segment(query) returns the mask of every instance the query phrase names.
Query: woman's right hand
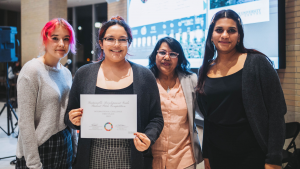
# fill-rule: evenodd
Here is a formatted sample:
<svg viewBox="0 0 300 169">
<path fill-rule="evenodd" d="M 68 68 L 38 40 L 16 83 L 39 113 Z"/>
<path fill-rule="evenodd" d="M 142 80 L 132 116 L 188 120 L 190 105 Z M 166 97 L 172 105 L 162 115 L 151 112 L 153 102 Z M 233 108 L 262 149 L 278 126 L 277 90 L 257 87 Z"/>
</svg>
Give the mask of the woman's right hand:
<svg viewBox="0 0 300 169">
<path fill-rule="evenodd" d="M 211 169 L 209 162 L 209 159 L 208 158 L 204 158 L 204 165 L 205 169 Z"/>
<path fill-rule="evenodd" d="M 69 112 L 69 119 L 72 123 L 73 124 L 77 126 L 80 126 L 81 122 L 82 112 L 83 114 L 83 109 L 81 108 L 77 109 L 74 109 Z"/>
</svg>

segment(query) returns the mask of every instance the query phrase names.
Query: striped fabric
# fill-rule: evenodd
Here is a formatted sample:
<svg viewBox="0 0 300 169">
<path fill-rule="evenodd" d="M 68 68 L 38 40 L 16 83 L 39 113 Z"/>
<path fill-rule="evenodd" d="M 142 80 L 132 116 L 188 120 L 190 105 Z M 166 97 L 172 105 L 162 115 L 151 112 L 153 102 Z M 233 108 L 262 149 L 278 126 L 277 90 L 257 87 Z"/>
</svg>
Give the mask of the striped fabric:
<svg viewBox="0 0 300 169">
<path fill-rule="evenodd" d="M 39 153 L 41 162 L 43 167 L 43 169 L 71 169 L 72 167 L 72 158 L 73 154 L 72 145 L 72 140 L 70 131 L 67 128 L 63 130 L 52 136 L 44 143 L 40 146 L 38 148 Z M 17 158 L 16 169 L 28 169 L 24 156 L 21 159 Z"/>
</svg>

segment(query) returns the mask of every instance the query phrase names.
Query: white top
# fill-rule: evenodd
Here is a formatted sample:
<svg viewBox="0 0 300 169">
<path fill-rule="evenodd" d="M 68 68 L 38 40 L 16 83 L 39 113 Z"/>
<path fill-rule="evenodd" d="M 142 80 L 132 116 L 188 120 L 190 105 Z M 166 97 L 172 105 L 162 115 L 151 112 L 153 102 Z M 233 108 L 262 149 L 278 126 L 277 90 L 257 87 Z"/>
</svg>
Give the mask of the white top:
<svg viewBox="0 0 300 169">
<path fill-rule="evenodd" d="M 42 166 L 38 151 L 38 147 L 48 140 L 53 135 L 65 129 L 67 127 L 64 123 L 64 117 L 66 110 L 68 101 L 68 97 L 72 82 L 72 76 L 69 70 L 61 65 L 59 69 L 48 66 L 38 59 L 32 59 L 24 65 L 19 75 L 17 83 L 18 98 L 19 132 L 18 142 L 16 155 L 18 158 L 25 157 L 27 167 L 31 169 L 40 169 Z"/>
</svg>

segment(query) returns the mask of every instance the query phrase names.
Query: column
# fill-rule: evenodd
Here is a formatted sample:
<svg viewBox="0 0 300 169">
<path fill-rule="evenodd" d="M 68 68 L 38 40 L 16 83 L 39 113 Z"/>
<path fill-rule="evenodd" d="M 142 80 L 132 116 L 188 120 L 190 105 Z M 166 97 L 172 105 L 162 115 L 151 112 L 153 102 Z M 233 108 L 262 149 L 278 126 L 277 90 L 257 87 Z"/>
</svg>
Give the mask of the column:
<svg viewBox="0 0 300 169">
<path fill-rule="evenodd" d="M 54 18 L 58 17 L 62 18 L 67 19 L 67 0 L 21 0 L 21 25 L 22 29 L 21 36 L 22 40 L 21 44 L 22 58 L 22 65 L 33 58 L 35 58 L 43 53 L 42 39 L 40 34 L 42 29 L 47 22 Z M 61 60 L 62 65 L 67 61 L 67 57 L 66 57 Z"/>
</svg>

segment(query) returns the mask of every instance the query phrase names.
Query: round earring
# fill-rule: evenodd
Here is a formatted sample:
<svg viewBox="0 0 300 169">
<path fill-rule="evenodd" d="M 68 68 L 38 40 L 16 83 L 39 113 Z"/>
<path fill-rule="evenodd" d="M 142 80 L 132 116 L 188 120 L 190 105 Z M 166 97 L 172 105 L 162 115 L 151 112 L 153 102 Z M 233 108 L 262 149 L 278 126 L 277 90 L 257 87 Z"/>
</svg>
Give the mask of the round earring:
<svg viewBox="0 0 300 169">
<path fill-rule="evenodd" d="M 240 42 L 238 40 L 237 45 L 238 46 Z"/>
</svg>

